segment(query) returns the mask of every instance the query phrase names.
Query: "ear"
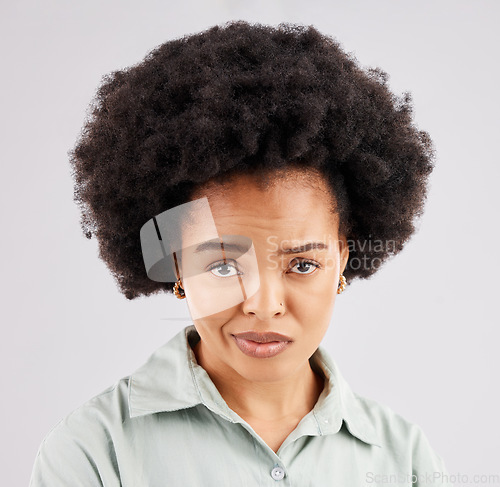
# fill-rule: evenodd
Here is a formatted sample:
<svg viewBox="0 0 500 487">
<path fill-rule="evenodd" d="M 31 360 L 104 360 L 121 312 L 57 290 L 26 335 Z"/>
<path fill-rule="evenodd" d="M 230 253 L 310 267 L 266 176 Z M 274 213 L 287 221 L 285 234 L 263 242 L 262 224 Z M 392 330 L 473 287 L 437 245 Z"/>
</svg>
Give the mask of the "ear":
<svg viewBox="0 0 500 487">
<path fill-rule="evenodd" d="M 181 251 L 177 251 L 172 253 L 172 257 L 170 261 L 170 264 L 172 272 L 176 275 L 177 279 L 178 280 L 182 280 L 182 264 Z"/>
<path fill-rule="evenodd" d="M 340 261 L 340 273 L 342 274 L 344 271 L 346 267 L 349 256 L 349 248 L 346 236 L 344 235 L 339 235 L 339 240 L 338 238 L 339 243 Z"/>
</svg>

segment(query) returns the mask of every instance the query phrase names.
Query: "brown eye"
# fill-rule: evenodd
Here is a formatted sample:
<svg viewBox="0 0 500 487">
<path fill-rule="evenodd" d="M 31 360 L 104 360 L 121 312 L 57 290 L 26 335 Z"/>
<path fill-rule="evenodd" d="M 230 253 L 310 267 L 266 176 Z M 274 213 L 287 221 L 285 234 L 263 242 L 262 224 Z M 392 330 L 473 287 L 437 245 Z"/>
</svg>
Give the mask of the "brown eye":
<svg viewBox="0 0 500 487">
<path fill-rule="evenodd" d="M 319 264 L 313 261 L 305 259 L 302 259 L 297 261 L 293 267 L 292 266 L 292 272 L 299 274 L 306 275 L 312 274 L 317 268 L 321 268 Z M 294 271 L 293 269 L 298 269 L 298 272 Z"/>
</svg>

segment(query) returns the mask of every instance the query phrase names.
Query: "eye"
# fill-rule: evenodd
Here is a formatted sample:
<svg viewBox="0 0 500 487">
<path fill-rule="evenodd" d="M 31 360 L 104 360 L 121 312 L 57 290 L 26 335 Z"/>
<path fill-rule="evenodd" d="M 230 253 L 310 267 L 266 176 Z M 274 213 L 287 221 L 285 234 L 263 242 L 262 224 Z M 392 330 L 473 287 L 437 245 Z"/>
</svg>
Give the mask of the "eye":
<svg viewBox="0 0 500 487">
<path fill-rule="evenodd" d="M 292 268 L 292 269 L 296 268 L 305 270 L 305 272 L 300 271 L 296 273 L 293 269 L 292 272 L 299 274 L 306 275 L 312 274 L 316 269 L 321 267 L 321 265 L 314 261 L 306 259 L 301 259 L 296 261 L 296 263 Z"/>
<path fill-rule="evenodd" d="M 207 268 L 207 271 L 210 271 L 214 276 L 223 278 L 226 277 L 231 277 L 243 273 L 238 271 L 237 267 L 228 262 L 220 261 L 212 264 Z"/>
</svg>

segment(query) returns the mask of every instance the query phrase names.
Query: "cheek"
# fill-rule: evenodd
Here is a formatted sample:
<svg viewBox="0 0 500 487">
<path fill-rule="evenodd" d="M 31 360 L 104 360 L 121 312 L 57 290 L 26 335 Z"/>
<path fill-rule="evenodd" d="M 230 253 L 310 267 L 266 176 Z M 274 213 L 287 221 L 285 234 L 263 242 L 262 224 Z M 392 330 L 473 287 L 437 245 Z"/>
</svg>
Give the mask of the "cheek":
<svg viewBox="0 0 500 487">
<path fill-rule="evenodd" d="M 219 321 L 229 314 L 234 313 L 234 309 L 244 300 L 245 290 L 236 278 L 221 279 L 213 278 L 207 272 L 189 277 L 185 277 L 183 282 L 186 295 L 186 299 L 192 320 L 201 320 L 205 318 L 212 320 Z"/>
<path fill-rule="evenodd" d="M 321 279 L 307 286 L 294 286 L 289 288 L 287 294 L 287 299 L 289 310 L 298 317 L 305 318 L 309 318 L 309 320 L 325 318 L 329 320 L 330 316 L 332 312 L 336 297 L 337 285 L 332 276 L 327 279 Z"/>
<path fill-rule="evenodd" d="M 193 319 L 193 322 L 201 337 L 206 342 L 213 342 L 217 344 L 221 341 L 221 334 L 227 333 L 231 330 L 225 330 L 224 327 L 228 323 L 235 317 L 238 311 L 237 307 L 227 309 L 215 314 L 198 319 Z"/>
</svg>

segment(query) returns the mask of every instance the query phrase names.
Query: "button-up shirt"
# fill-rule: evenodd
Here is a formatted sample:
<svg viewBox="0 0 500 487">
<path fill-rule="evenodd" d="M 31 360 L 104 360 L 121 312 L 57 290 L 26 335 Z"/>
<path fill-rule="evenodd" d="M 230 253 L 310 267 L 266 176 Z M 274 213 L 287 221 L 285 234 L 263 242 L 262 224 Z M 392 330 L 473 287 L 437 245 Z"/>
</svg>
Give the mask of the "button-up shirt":
<svg viewBox="0 0 500 487">
<path fill-rule="evenodd" d="M 309 360 L 312 369 L 324 378 L 324 388 L 312 410 L 304 416 L 275 453 L 246 421 L 229 408 L 207 373 L 197 362 L 193 349 L 200 337 L 194 326 L 186 327 L 160 348 L 133 374 L 123 378 L 69 414 L 48 433 L 38 450 L 30 482 L 30 487 L 225 487 L 286 486 L 305 487 L 340 486 L 345 487 L 409 485 L 450 485 L 442 459 L 434 452 L 420 427 L 407 421 L 387 407 L 352 392 L 329 353 L 320 345 Z"/>
</svg>

